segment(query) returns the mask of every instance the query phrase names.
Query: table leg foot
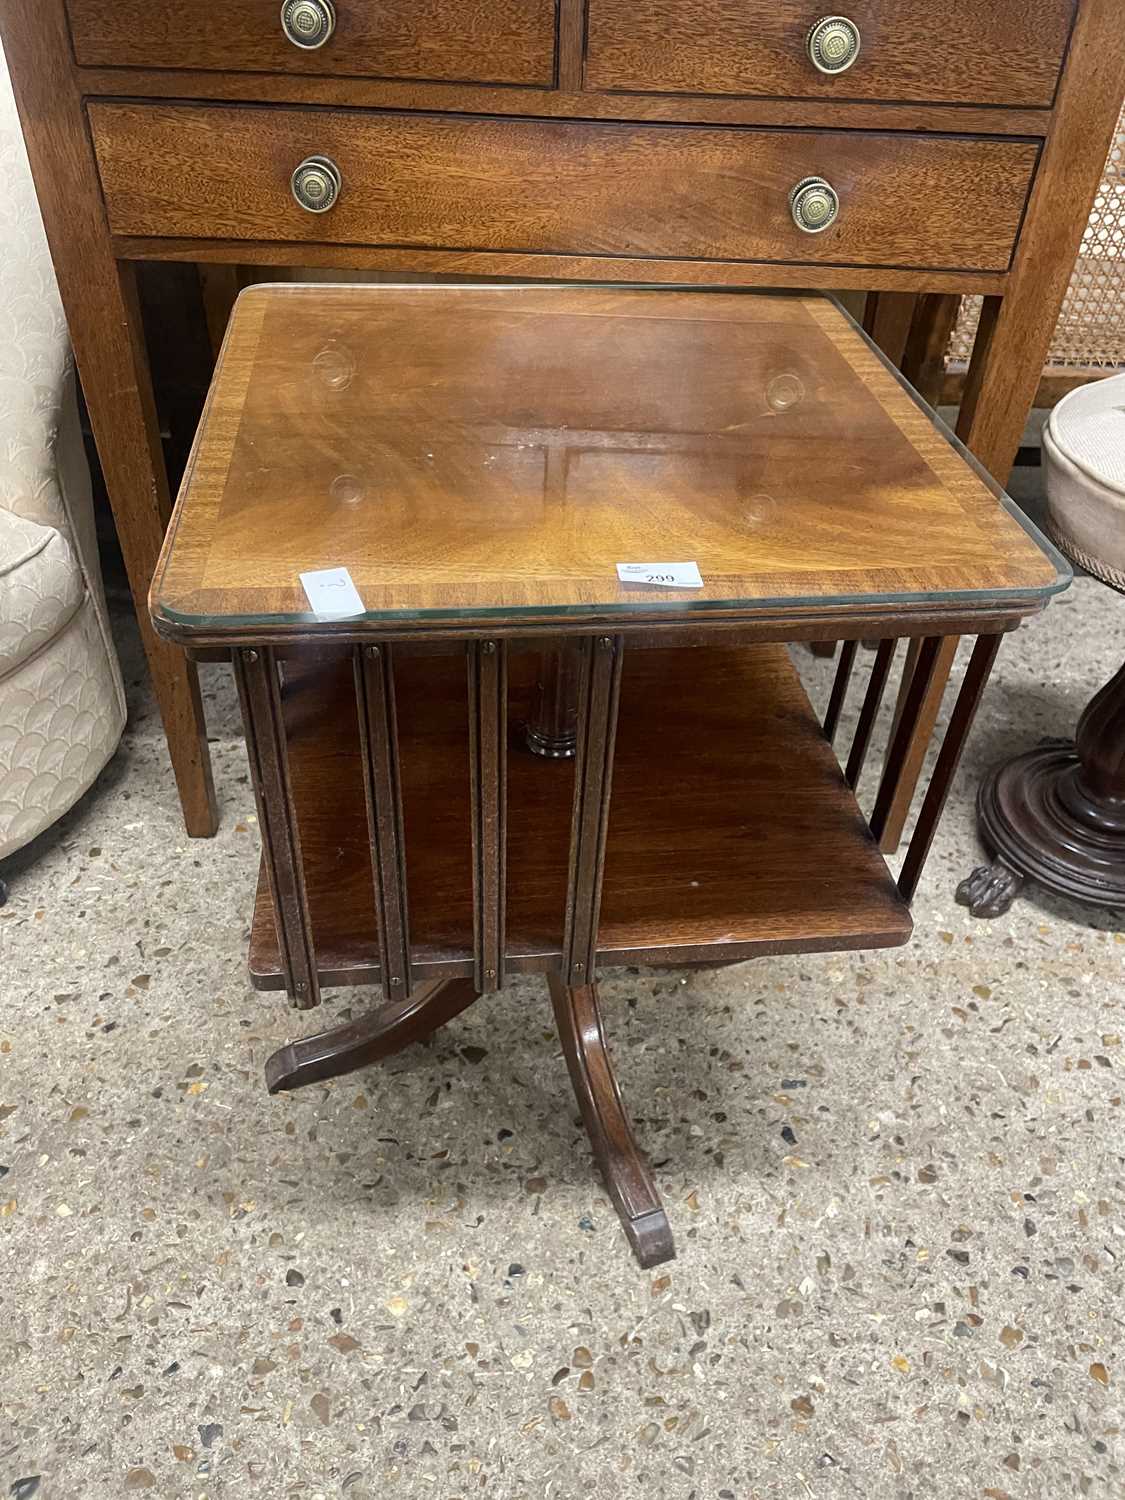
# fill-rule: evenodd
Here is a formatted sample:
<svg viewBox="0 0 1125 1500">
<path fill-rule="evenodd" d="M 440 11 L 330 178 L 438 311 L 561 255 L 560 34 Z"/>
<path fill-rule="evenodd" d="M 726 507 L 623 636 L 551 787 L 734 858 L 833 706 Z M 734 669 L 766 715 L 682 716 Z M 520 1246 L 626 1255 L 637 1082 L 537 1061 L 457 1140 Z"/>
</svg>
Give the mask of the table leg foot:
<svg viewBox="0 0 1125 1500">
<path fill-rule="evenodd" d="M 357 1070 L 391 1056 L 411 1044 L 423 1040 L 468 1007 L 479 997 L 471 981 L 464 979 L 435 981 L 416 990 L 407 1000 L 378 1007 L 358 1019 L 283 1046 L 267 1060 L 265 1071 L 268 1090 L 272 1094 L 289 1091 Z"/>
<path fill-rule="evenodd" d="M 619 1209 L 625 1234 L 641 1269 L 651 1268 L 675 1259 L 676 1253 L 670 1225 L 665 1211 L 662 1206 L 647 1214 L 628 1220 Z"/>
<path fill-rule="evenodd" d="M 627 1237 L 641 1267 L 647 1268 L 671 1260 L 675 1255 L 670 1226 L 648 1166 L 638 1148 L 608 1054 L 595 984 L 569 988 L 558 974 L 549 975 L 552 1004 L 572 1083 L 600 1170 Z"/>
</svg>

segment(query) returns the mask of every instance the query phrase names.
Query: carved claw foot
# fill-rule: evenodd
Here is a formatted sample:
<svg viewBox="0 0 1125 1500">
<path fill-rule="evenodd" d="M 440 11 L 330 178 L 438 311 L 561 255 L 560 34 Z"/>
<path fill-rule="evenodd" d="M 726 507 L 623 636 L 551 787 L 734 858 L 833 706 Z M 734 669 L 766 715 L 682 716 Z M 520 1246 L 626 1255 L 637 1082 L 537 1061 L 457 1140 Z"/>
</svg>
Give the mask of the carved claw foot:
<svg viewBox="0 0 1125 1500">
<path fill-rule="evenodd" d="M 990 919 L 1002 916 L 1008 912 L 1023 886 L 1025 879 L 998 859 L 993 864 L 978 867 L 958 885 L 955 895 L 957 903 L 967 907 L 973 917 Z"/>
</svg>

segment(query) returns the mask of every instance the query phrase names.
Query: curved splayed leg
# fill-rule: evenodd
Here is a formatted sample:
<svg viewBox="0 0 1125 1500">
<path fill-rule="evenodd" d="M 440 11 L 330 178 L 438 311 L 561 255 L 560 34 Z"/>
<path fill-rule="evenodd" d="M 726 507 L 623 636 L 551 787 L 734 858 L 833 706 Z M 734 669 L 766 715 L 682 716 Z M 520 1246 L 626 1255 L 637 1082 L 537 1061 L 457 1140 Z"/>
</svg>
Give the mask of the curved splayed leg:
<svg viewBox="0 0 1125 1500">
<path fill-rule="evenodd" d="M 595 984 L 569 988 L 558 974 L 550 974 L 549 983 L 556 1022 L 582 1116 L 609 1194 L 640 1265 L 647 1268 L 675 1258 L 670 1226 L 650 1170 L 637 1145 L 608 1054 Z"/>
<path fill-rule="evenodd" d="M 291 1043 L 276 1051 L 266 1062 L 266 1080 L 270 1094 L 289 1091 L 363 1068 L 426 1038 L 480 998 L 470 979 L 436 980 L 429 986 L 420 986 L 408 1000 L 380 1006 L 356 1020 Z"/>
</svg>

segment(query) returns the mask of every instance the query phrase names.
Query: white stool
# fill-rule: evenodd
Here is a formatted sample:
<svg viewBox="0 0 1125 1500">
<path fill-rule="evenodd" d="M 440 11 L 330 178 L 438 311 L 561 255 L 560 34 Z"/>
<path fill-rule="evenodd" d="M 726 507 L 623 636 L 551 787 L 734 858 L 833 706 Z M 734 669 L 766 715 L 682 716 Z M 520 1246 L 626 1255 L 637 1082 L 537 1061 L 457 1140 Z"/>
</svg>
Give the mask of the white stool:
<svg viewBox="0 0 1125 1500">
<path fill-rule="evenodd" d="M 1043 433 L 1043 457 L 1046 473 L 1049 514 L 1048 529 L 1060 549 L 1087 571 L 1125 592 L 1125 374 L 1110 377 L 1076 389 L 1056 406 Z"/>
</svg>

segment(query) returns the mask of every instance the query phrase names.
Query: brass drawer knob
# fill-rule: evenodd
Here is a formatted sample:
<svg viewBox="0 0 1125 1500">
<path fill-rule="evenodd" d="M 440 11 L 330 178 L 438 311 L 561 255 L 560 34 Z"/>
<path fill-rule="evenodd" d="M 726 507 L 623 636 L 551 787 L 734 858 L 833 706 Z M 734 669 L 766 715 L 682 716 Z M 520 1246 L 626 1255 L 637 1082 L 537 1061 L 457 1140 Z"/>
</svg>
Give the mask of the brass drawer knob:
<svg viewBox="0 0 1125 1500">
<path fill-rule="evenodd" d="M 808 35 L 806 45 L 810 60 L 820 73 L 833 75 L 845 72 L 854 64 L 861 50 L 861 34 L 855 23 L 846 16 L 826 16 L 815 22 Z"/>
<path fill-rule="evenodd" d="M 286 36 L 292 44 L 304 50 L 315 50 L 325 45 L 331 38 L 335 29 L 336 17 L 332 0 L 284 0 L 281 10 L 281 23 Z"/>
<path fill-rule="evenodd" d="M 334 206 L 342 187 L 342 178 L 339 169 L 331 159 L 316 154 L 304 160 L 293 172 L 291 180 L 292 194 L 299 206 L 312 213 L 324 213 Z"/>
<path fill-rule="evenodd" d="M 824 178 L 817 176 L 809 176 L 798 182 L 790 192 L 789 201 L 792 218 L 797 228 L 806 233 L 815 234 L 827 229 L 836 221 L 840 206 L 838 194 Z"/>
</svg>

